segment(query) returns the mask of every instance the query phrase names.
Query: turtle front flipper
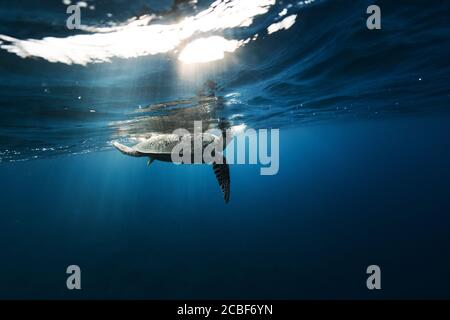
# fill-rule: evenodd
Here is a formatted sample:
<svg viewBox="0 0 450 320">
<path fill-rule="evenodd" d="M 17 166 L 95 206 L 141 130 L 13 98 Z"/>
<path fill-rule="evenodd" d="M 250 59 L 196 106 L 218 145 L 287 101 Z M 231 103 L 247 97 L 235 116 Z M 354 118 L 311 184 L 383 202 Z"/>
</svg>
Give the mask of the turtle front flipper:
<svg viewBox="0 0 450 320">
<path fill-rule="evenodd" d="M 230 193 L 230 182 L 229 167 L 226 161 L 225 157 L 223 157 L 223 164 L 213 163 L 213 169 L 218 182 L 224 196 L 225 203 L 229 203 Z"/>
</svg>

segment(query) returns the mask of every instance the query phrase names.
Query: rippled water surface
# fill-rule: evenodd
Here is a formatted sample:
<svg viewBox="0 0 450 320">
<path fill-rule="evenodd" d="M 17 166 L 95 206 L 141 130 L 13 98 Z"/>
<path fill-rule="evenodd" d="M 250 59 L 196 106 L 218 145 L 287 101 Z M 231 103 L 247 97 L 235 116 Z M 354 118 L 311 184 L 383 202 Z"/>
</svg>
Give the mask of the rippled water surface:
<svg viewBox="0 0 450 320">
<path fill-rule="evenodd" d="M 0 11 L 0 152 L 2 161 L 28 160 L 66 153 L 86 153 L 110 148 L 110 141 L 118 138 L 129 139 L 149 131 L 169 131 L 181 127 L 188 127 L 191 119 L 203 120 L 214 127 L 221 123 L 225 126 L 244 124 L 249 127 L 297 127 L 307 122 L 375 118 L 416 114 L 447 112 L 450 99 L 449 82 L 449 6 L 443 1 L 380 1 L 383 8 L 383 28 L 379 31 L 369 31 L 365 26 L 367 1 L 230 1 L 226 3 L 202 1 L 180 1 L 178 5 L 156 1 L 88 1 L 88 7 L 82 7 L 82 30 L 69 30 L 65 27 L 67 16 L 64 4 L 53 1 L 19 1 L 2 5 Z M 216 100 L 198 98 L 208 80 L 217 83 Z M 207 63 L 192 63 L 182 60 L 183 54 L 189 58 L 189 45 L 195 54 L 191 57 L 215 60 Z M 226 41 L 225 45 L 209 40 L 215 37 Z"/>
</svg>

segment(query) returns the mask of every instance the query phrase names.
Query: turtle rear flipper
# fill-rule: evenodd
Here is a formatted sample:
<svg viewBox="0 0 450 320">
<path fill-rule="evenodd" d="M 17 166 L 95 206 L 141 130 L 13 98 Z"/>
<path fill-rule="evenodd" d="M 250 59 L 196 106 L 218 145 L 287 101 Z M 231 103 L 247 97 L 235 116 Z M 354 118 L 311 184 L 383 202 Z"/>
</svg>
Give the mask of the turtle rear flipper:
<svg viewBox="0 0 450 320">
<path fill-rule="evenodd" d="M 230 193 L 230 182 L 229 167 L 226 161 L 225 157 L 223 157 L 223 164 L 213 163 L 213 169 L 218 182 L 224 196 L 225 203 L 229 203 Z"/>
<path fill-rule="evenodd" d="M 120 142 L 115 141 L 111 144 L 123 154 L 135 157 L 139 157 L 143 156 L 142 154 L 134 149 L 119 143 Z"/>
</svg>

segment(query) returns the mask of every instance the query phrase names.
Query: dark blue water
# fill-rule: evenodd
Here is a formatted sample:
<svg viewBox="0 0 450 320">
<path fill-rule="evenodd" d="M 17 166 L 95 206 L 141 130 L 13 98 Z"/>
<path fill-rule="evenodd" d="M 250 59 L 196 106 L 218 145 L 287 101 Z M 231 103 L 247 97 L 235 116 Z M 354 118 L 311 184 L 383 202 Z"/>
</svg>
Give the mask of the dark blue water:
<svg viewBox="0 0 450 320">
<path fill-rule="evenodd" d="M 219 60 L 185 70 L 173 51 L 127 59 L 114 57 L 107 63 L 69 64 L 48 61 L 48 52 L 64 58 L 68 56 L 54 47 L 40 56 L 20 57 L 13 53 L 29 43 L 18 43 L 4 36 L 34 42 L 50 36 L 60 38 L 93 32 L 65 29 L 65 4 L 51 1 L 0 3 L 0 99 L 0 298 L 449 298 L 450 282 L 445 273 L 449 270 L 450 154 L 449 24 L 450 5 L 445 1 L 376 1 L 382 10 L 382 30 L 370 31 L 366 29 L 366 9 L 373 1 L 316 1 L 305 6 L 292 2 L 285 17 L 298 14 L 293 27 L 268 35 L 266 29 L 272 22 L 284 19 L 277 14 L 289 5 L 289 1 L 268 6 L 268 12 L 255 17 L 251 25 L 207 32 L 230 39 L 245 39 L 258 33 L 259 37 Z M 147 168 L 146 160 L 127 157 L 112 149 L 110 142 L 117 139 L 130 142 L 151 132 L 170 132 L 175 128 L 191 126 L 195 119 L 214 127 L 280 128 L 280 170 L 276 176 L 261 176 L 258 165 L 231 165 L 231 202 L 225 205 L 209 165 L 179 166 L 157 161 Z M 83 25 L 110 26 L 142 14 L 159 14 L 158 23 L 172 24 L 208 8 L 211 2 L 200 0 L 197 6 L 145 1 L 88 1 L 96 10 L 83 9 Z M 366 290 L 366 266 L 377 263 L 382 269 L 382 291 Z M 66 266 L 75 264 L 82 268 L 82 291 L 66 290 Z M 215 101 L 201 100 L 203 84 L 210 79 L 218 84 Z"/>
</svg>

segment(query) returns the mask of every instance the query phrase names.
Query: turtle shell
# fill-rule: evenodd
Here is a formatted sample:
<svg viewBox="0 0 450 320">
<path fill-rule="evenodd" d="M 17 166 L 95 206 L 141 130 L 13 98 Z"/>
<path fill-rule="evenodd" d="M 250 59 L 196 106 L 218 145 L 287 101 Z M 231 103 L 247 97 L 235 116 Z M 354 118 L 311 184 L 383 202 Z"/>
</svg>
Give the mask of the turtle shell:
<svg viewBox="0 0 450 320">
<path fill-rule="evenodd" d="M 202 139 L 202 148 L 204 148 L 211 143 L 216 141 L 218 138 L 217 136 L 207 133 L 201 134 L 188 134 L 184 135 L 170 134 L 161 134 L 155 135 L 148 139 L 134 146 L 133 148 L 140 153 L 145 154 L 170 154 L 175 146 L 179 145 L 181 143 L 187 144 L 186 148 L 190 143 L 193 151 L 194 141 L 197 139 Z"/>
</svg>

